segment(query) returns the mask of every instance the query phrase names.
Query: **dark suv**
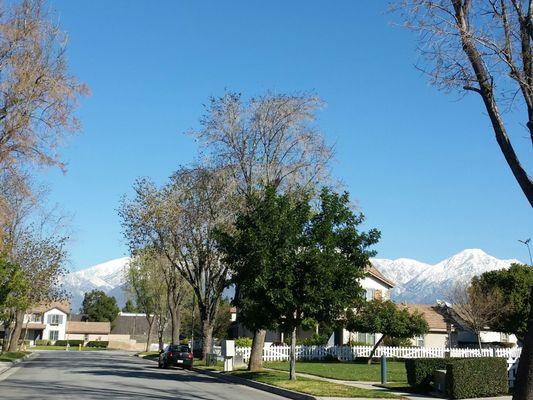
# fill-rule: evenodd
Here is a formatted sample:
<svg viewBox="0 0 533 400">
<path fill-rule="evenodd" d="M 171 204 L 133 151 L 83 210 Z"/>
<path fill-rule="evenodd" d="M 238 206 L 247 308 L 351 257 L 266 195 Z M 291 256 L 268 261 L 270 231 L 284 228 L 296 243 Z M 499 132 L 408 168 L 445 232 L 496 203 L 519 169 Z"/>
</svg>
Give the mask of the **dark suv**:
<svg viewBox="0 0 533 400">
<path fill-rule="evenodd" d="M 193 364 L 193 354 L 190 349 L 187 345 L 167 345 L 165 349 L 160 352 L 158 362 L 158 368 L 167 368 L 171 366 L 177 366 L 181 367 L 185 369 L 191 369 Z"/>
</svg>

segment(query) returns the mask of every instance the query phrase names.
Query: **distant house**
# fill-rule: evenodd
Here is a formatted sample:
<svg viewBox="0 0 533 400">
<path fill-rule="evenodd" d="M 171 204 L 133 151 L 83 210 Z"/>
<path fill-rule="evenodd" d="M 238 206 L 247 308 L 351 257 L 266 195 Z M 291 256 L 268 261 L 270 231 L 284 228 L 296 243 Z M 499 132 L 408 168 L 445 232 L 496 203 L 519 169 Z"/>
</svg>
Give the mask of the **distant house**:
<svg viewBox="0 0 533 400">
<path fill-rule="evenodd" d="M 32 345 L 37 340 L 48 340 L 53 341 L 65 339 L 66 328 L 67 324 L 67 318 L 70 312 L 70 304 L 66 301 L 58 301 L 56 302 L 44 303 L 29 310 L 25 315 L 21 337 L 27 339 Z"/>
<path fill-rule="evenodd" d="M 98 322 L 76 321 L 70 321 L 67 323 L 66 334 L 68 340 L 83 340 L 85 344 L 90 341 L 109 341 L 109 337 L 111 330 L 111 326 L 110 322 Z"/>
</svg>

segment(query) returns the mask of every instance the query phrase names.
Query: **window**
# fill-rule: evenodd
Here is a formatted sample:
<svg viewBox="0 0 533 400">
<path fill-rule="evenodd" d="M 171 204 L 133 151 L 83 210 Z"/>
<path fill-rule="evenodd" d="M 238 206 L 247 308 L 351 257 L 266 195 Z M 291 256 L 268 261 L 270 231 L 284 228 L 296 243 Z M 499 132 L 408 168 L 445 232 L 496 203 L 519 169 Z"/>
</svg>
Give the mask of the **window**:
<svg viewBox="0 0 533 400">
<path fill-rule="evenodd" d="M 32 322 L 37 323 L 41 323 L 42 321 L 42 314 L 38 313 L 32 313 L 34 314 L 30 314 L 30 316 L 29 321 Z"/>
<path fill-rule="evenodd" d="M 48 317 L 48 324 L 54 325 L 58 325 L 62 324 L 63 316 L 60 314 L 49 314 Z"/>
<path fill-rule="evenodd" d="M 509 335 L 505 333 L 500 333 L 500 341 L 505 343 L 508 342 L 509 342 Z"/>
<path fill-rule="evenodd" d="M 363 333 L 359 332 L 357 335 L 357 341 L 362 343 L 366 343 L 368 345 L 374 345 L 375 343 L 375 334 L 367 333 Z"/>
<path fill-rule="evenodd" d="M 50 332 L 49 330 L 49 340 L 54 341 L 58 340 L 58 337 L 59 331 L 55 330 L 51 330 Z"/>
<path fill-rule="evenodd" d="M 424 335 L 420 335 L 420 336 L 415 337 L 415 342 L 416 346 L 420 347 L 424 347 L 425 342 L 425 338 Z"/>
<path fill-rule="evenodd" d="M 369 301 L 374 299 L 374 289 L 366 289 L 366 300 Z"/>
<path fill-rule="evenodd" d="M 88 342 L 89 340 L 89 334 L 84 334 L 84 342 Z"/>
</svg>

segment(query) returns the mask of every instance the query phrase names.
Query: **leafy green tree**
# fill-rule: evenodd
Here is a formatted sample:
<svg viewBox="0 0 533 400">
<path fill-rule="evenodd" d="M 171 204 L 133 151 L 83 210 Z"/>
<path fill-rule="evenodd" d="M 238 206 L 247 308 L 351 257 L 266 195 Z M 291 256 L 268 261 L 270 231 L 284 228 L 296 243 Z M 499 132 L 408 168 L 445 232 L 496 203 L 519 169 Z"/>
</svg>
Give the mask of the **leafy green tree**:
<svg viewBox="0 0 533 400">
<path fill-rule="evenodd" d="M 427 333 L 429 329 L 428 325 L 422 314 L 416 312 L 412 314 L 405 308 L 399 307 L 391 301 L 385 301 L 373 300 L 365 303 L 355 311 L 350 313 L 346 326 L 349 331 L 368 333 L 381 333 L 382 337 L 376 342 L 371 352 L 368 363 L 371 363 L 374 353 L 385 337 L 393 337 L 397 339 L 403 339 L 410 338 Z"/>
<path fill-rule="evenodd" d="M 127 299 L 125 304 L 123 308 L 122 307 L 122 312 L 129 313 L 137 313 L 138 311 L 138 309 L 134 302 L 130 299 Z"/>
<path fill-rule="evenodd" d="M 101 322 L 106 321 L 113 322 L 116 318 L 120 310 L 114 297 L 107 296 L 103 291 L 95 289 L 85 293 L 83 303 L 82 301 L 81 313 L 86 315 L 90 321 L 94 321 Z"/>
<path fill-rule="evenodd" d="M 530 313 L 531 302 L 530 295 L 533 284 L 533 268 L 529 266 L 520 264 L 512 264 L 510 268 L 494 271 L 485 272 L 478 277 L 474 277 L 472 281 L 472 286 L 479 288 L 482 293 L 489 293 L 493 291 L 499 291 L 503 297 L 504 302 L 507 306 L 504 312 L 499 319 L 494 322 L 491 327 L 495 330 L 508 333 L 512 333 L 523 338 L 527 330 L 528 317 Z"/>
<path fill-rule="evenodd" d="M 354 213 L 350 208 L 348 194 L 336 194 L 324 188 L 319 197 L 316 209 L 311 206 L 310 197 L 291 194 L 277 195 L 274 188 L 268 187 L 263 197 L 254 194 L 248 212 L 240 214 L 237 219 L 234 232 L 220 234 L 218 243 L 232 269 L 232 278 L 237 287 L 235 304 L 239 309 L 240 317 L 246 326 L 254 330 L 278 328 L 292 333 L 290 378 L 296 379 L 295 360 L 296 331 L 305 319 L 320 322 L 331 323 L 344 316 L 345 310 L 357 306 L 362 300 L 362 290 L 357 280 L 364 276 L 364 269 L 373 253 L 367 248 L 379 240 L 379 232 L 373 229 L 368 232 L 359 232 L 356 227 L 363 222 L 363 215 Z"/>
</svg>

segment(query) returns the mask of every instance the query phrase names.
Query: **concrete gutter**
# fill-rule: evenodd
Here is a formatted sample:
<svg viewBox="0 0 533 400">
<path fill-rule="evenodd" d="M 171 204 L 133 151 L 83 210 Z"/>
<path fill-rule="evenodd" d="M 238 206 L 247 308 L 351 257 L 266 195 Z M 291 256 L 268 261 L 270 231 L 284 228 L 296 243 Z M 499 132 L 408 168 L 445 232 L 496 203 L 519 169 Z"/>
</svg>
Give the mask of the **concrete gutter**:
<svg viewBox="0 0 533 400">
<path fill-rule="evenodd" d="M 264 383 L 242 378 L 220 372 L 211 371 L 195 368 L 193 366 L 193 371 L 233 383 L 250 387 L 295 400 L 319 400 L 320 398 L 311 395 L 293 391 Z"/>
</svg>

